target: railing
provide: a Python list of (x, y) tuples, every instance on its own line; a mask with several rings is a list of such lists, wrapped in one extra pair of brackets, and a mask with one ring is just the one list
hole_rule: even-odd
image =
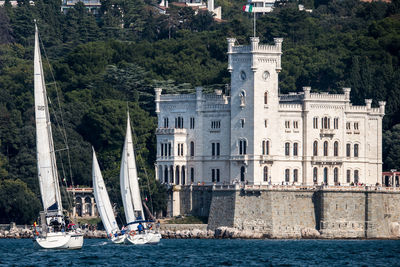
[(165, 101), (169, 100), (170, 101), (177, 100), (181, 100), (185, 99), (190, 100), (196, 100), (196, 94), (169, 94), (167, 95), (161, 95), (160, 98), (161, 101)]
[(312, 162), (312, 164), (329, 164), (333, 165), (336, 164), (340, 164), (343, 162), (343, 158), (342, 157), (334, 156), (312, 156), (311, 160)]
[(81, 188), (73, 187), (75, 188), (70, 187), (68, 189), (67, 187), (67, 192), (80, 192), (91, 193), (93, 192), (93, 188)]
[(302, 93), (291, 94), (279, 95), (279, 100), (282, 101), (299, 101), (303, 99), (304, 95), (303, 91)]
[(184, 129), (176, 128), (157, 128), (156, 130), (156, 134), (166, 134), (170, 135), (175, 134), (185, 134), (187, 133), (187, 129), (183, 128)]
[(345, 100), (345, 95), (343, 94), (331, 94), (324, 92), (320, 93), (310, 93), (310, 99), (330, 99), (341, 100)]
[(320, 134), (325, 135), (333, 135), (335, 134), (335, 130), (333, 129), (326, 129), (322, 128), (321, 130), (320, 128)]
[(245, 161), (249, 160), (249, 156), (247, 155), (233, 155), (235, 156), (231, 156), (230, 159), (232, 160)]
[(285, 109), (288, 110), (288, 109), (292, 110), (296, 110), (301, 111), (302, 109), (302, 105), (300, 104), (279, 104), (279, 108), (281, 109)]

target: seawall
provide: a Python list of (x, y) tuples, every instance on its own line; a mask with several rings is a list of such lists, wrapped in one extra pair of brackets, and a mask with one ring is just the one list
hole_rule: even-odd
[[(400, 190), (396, 188), (366, 187), (304, 186), (262, 186), (216, 185), (208, 188), (210, 194), (205, 194), (203, 189), (201, 194), (209, 196), (210, 206), (205, 208), (209, 210), (208, 231), (218, 231), (225, 229), (251, 232), (267, 238), (400, 238)], [(195, 212), (200, 209), (192, 204), (192, 209), (180, 209), (177, 215), (200, 215)], [(175, 196), (180, 196), (179, 203), (191, 202), (180, 192), (188, 189), (183, 186), (175, 190)], [(196, 188), (192, 187), (191, 196), (198, 194)]]

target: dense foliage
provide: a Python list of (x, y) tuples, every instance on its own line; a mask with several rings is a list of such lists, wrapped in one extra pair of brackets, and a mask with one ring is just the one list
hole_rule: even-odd
[[(222, 6), (224, 23), (216, 23), (208, 12), (201, 11), (197, 14), (191, 9), (171, 6), (168, 16), (160, 14), (152, 8), (153, 2), (140, 0), (123, 1), (117, 0), (104, 0), (98, 17), (88, 13), (82, 3), (78, 3), (65, 14), (60, 13), (60, 0), (37, 0), (32, 7), (27, 0), (20, 0), (17, 8), (12, 8), (8, 0), (0, 10), (0, 216), (4, 221), (31, 222), (38, 210), (39, 192), (36, 175), (34, 114), (33, 105), (33, 48), (34, 28), (33, 19), (37, 19), (45, 51), (42, 55), (48, 57), (52, 67), (45, 63), (46, 81), (53, 82), (52, 73), (59, 86), (47, 85), (53, 122), (64, 120), (69, 142), (74, 183), (84, 186), (91, 186), (91, 145), (95, 148), (113, 202), (121, 206), (118, 181), (121, 152), (125, 134), (127, 106), (131, 116), (143, 197), (152, 197), (153, 210), (159, 211), (166, 208), (165, 189), (154, 179), (155, 141), (154, 130), (156, 126), (153, 101), (154, 87), (160, 86), (168, 92), (191, 92), (196, 85), (224, 89), (230, 75), (226, 70), (226, 37), (236, 37), (240, 44), (247, 43), (252, 31), (251, 15), (241, 12), (242, 1), (215, 1)], [(352, 103), (363, 104), (365, 97), (374, 99), (373, 106), (380, 100), (387, 100), (384, 124), (384, 169), (400, 168), (400, 125), (400, 76), (399, 65), (400, 29), (399, 0), (388, 3), (378, 2), (366, 3), (355, 0), (308, 0), (299, 2), (313, 9), (312, 13), (298, 11), (297, 2), (284, 2), (272, 12), (257, 19), (257, 34), (263, 42), (271, 42), (274, 37), (284, 37), (282, 71), (280, 78), (280, 91), (285, 92), (301, 90), (301, 86), (312, 86), (313, 90), (335, 92), (344, 87), (352, 87)], [(62, 135), (54, 123), (55, 147), (60, 150), (57, 161), (67, 163)], [(67, 168), (59, 173), (70, 185), (71, 181)], [(58, 94), (64, 114), (58, 110)], [(21, 195), (27, 196), (23, 201)]]

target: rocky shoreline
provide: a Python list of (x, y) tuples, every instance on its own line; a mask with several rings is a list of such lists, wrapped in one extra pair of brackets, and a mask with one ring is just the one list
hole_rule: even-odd
[[(174, 226), (162, 225), (159, 231), (161, 234), (163, 239), (278, 239), (275, 237), (264, 233), (247, 230), (242, 230), (226, 227), (220, 227), (213, 231), (211, 230), (207, 230), (206, 225), (196, 228), (197, 225), (186, 225)], [(8, 229), (0, 229), (0, 239), (8, 238), (9, 239), (15, 239), (34, 238), (32, 228), (26, 226), (24, 227), (11, 227)], [(301, 235), (291, 236), (284, 237), (287, 239), (345, 239), (349, 237), (341, 236), (332, 237), (321, 235), (320, 232), (314, 229), (310, 229), (306, 228), (301, 230)], [(107, 238), (106, 232), (101, 230), (95, 230), (93, 231), (86, 229), (82, 231), (85, 239), (100, 238)], [(399, 239), (400, 236), (394, 236), (389, 239)], [(350, 238), (353, 239), (366, 239), (364, 238)]]

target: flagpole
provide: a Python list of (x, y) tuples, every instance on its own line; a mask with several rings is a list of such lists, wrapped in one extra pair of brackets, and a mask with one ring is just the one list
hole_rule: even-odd
[(253, 12), (254, 16), (253, 16), (254, 30), (254, 36), (252, 37), (256, 37), (256, 12)]

